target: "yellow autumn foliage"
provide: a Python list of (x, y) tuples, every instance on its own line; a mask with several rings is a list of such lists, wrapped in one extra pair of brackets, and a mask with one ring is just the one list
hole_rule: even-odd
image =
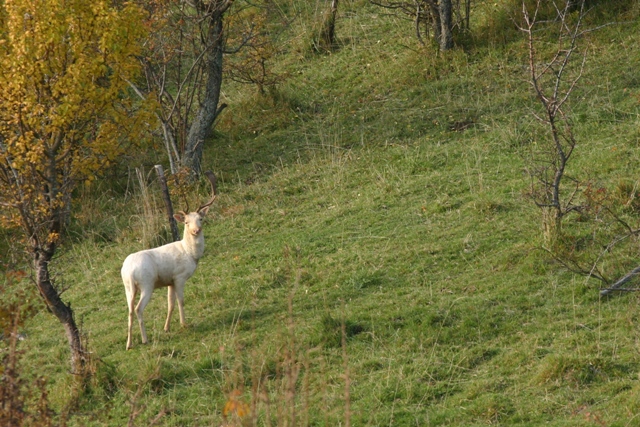
[(133, 106), (127, 95), (128, 81), (134, 79), (139, 69), (138, 55), (146, 32), (143, 11), (133, 3), (98, 0), (6, 0), (0, 3), (0, 206), (9, 207), (8, 213), (4, 212), (5, 223), (19, 223), (36, 233), (39, 224), (46, 223), (49, 216), (68, 201), (74, 186), (92, 178), (97, 171), (113, 162), (123, 151), (129, 140), (136, 137), (148, 121), (148, 116), (132, 113)]

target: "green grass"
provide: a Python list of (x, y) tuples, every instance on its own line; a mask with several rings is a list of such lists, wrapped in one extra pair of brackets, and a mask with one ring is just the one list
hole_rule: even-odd
[[(161, 412), (157, 426), (221, 425), (223, 408), (233, 390), (240, 390), (246, 402), (260, 395), (259, 424), (286, 425), (295, 407), (297, 425), (344, 425), (346, 414), (345, 377), (350, 378), (350, 424), (366, 426), (490, 425), (633, 426), (640, 414), (637, 295), (631, 294), (600, 301), (597, 283), (566, 271), (540, 249), (540, 212), (526, 196), (529, 181), (524, 172), (527, 144), (544, 137), (530, 113), (536, 105), (526, 81), (524, 45), (522, 39), (476, 41), (482, 47), (443, 54), (418, 48), (409, 23), (384, 15), (380, 9), (355, 1), (345, 3), (338, 29), (344, 47), (329, 55), (311, 55), (299, 40), (277, 62), (291, 77), (269, 96), (258, 96), (248, 87), (226, 86), (229, 105), (206, 152), (205, 165), (219, 174), (221, 195), (205, 225), (206, 253), (184, 291), (189, 329), (181, 330), (175, 317), (170, 334), (162, 331), (167, 301), (164, 291), (156, 292), (144, 315), (151, 344), (142, 347), (137, 330), (133, 350), (126, 352), (126, 305), (119, 269), (126, 255), (144, 247), (139, 234), (145, 220), (133, 176), (122, 184), (98, 183), (100, 197), (84, 195), (78, 204), (73, 236), (52, 266), (88, 338), (98, 368), (89, 392), (78, 399), (70, 425), (127, 425), (132, 401), (139, 412), (135, 425), (148, 425)], [(605, 28), (591, 35), (587, 69), (572, 112), (579, 144), (569, 173), (614, 191), (622, 180), (637, 184), (640, 90), (637, 73), (639, 33), (635, 15), (632, 22)], [(24, 372), (49, 377), (51, 405), (59, 412), (74, 395), (63, 331), (44, 310), (25, 327), (29, 338), (22, 342)], [(605, 270), (613, 279), (637, 263), (637, 240), (629, 239), (605, 257)], [(565, 223), (569, 233), (587, 226), (572, 217)], [(639, 212), (629, 209), (624, 219), (637, 225)], [(346, 340), (346, 361), (342, 344), (342, 329)]]

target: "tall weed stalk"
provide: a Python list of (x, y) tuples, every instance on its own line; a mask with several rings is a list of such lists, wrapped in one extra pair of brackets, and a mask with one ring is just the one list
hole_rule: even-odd
[(140, 189), (138, 207), (141, 212), (140, 217), (140, 225), (138, 228), (140, 240), (145, 248), (149, 248), (157, 246), (162, 243), (159, 237), (159, 232), (162, 228), (161, 221), (161, 217), (156, 210), (157, 202), (155, 194), (148, 185), (146, 176), (143, 169), (136, 168), (136, 175), (138, 179)]

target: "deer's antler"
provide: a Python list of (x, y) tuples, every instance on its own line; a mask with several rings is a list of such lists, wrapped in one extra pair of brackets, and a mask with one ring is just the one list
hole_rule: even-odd
[(215, 200), (217, 196), (217, 179), (215, 175), (212, 171), (208, 170), (205, 173), (210, 183), (211, 187), (212, 196), (210, 200), (206, 203), (200, 206), (196, 211), (197, 212), (198, 212), (203, 209), (210, 206)]

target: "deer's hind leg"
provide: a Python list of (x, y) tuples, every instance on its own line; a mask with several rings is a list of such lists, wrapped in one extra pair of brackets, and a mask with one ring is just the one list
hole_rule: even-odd
[(143, 315), (144, 309), (150, 300), (153, 292), (153, 288), (151, 288), (151, 291), (148, 291), (143, 287), (140, 294), (140, 299), (135, 309), (137, 315), (141, 333), (142, 339), (142, 343), (146, 344), (148, 341), (143, 319)]
[(126, 295), (127, 299), (128, 315), (128, 329), (126, 349), (128, 350), (133, 347), (132, 338), (132, 333), (134, 317), (135, 307), (136, 288), (132, 284), (129, 286), (125, 286)]

